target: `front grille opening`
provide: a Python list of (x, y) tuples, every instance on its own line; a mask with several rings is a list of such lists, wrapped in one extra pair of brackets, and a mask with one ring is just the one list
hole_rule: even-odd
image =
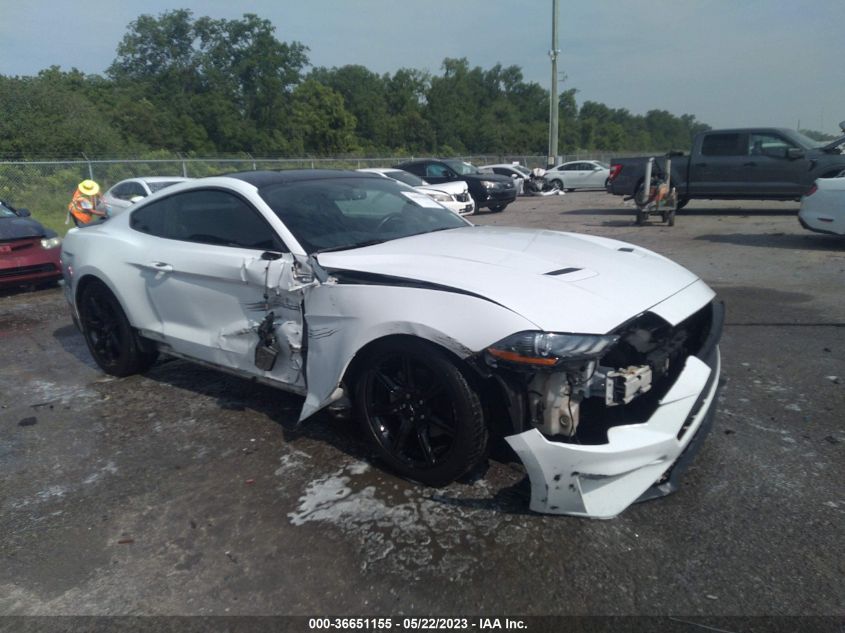
[[(644, 423), (654, 414), (661, 400), (678, 378), (689, 356), (696, 355), (701, 349), (708, 336), (713, 318), (713, 307), (710, 303), (674, 327), (653, 313), (645, 313), (613, 331), (620, 336), (620, 340), (601, 358), (600, 365), (609, 367), (620, 368), (649, 364), (652, 368), (653, 378), (651, 390), (635, 398), (627, 404), (608, 407), (601, 398), (587, 398), (581, 402), (580, 423), (575, 436), (567, 441), (585, 444), (607, 444), (607, 433), (609, 429), (620, 425)], [(668, 360), (668, 370), (664, 366)]]

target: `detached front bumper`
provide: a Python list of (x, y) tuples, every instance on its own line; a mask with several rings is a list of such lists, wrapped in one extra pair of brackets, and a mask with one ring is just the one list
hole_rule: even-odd
[[(719, 343), (724, 321), (724, 306), (719, 300), (710, 303), (711, 316), (704, 340), (695, 354), (688, 356), (682, 369), (648, 418), (615, 425), (607, 429), (607, 442), (602, 444), (581, 444), (550, 441), (535, 428), (505, 438), (523, 462), (531, 482), (531, 509), (538, 512), (602, 518), (614, 517), (633, 503), (665, 495), (677, 489), (680, 476), (692, 459), (710, 428), (715, 414), (721, 367)], [(690, 287), (689, 291), (678, 294), (654, 309), (676, 324), (679, 320), (677, 307), (692, 300), (690, 294), (699, 292), (700, 287)]]
[(551, 442), (535, 429), (505, 438), (525, 465), (531, 482), (531, 509), (537, 512), (603, 518), (612, 518), (637, 501), (667, 494), (677, 488), (677, 478), (709, 428), (714, 413), (719, 385), (720, 363), (719, 349), (715, 347), (706, 362), (694, 356), (689, 357), (683, 370), (654, 413), (645, 423), (617, 426), (608, 430), (608, 444), (586, 445)]

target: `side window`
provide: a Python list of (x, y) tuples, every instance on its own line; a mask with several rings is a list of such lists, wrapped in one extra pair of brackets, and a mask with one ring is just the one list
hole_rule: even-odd
[(496, 175), (510, 176), (511, 174), (512, 173), (508, 170), (509, 169), (496, 167), (497, 168), (493, 168), (493, 173), (498, 174)]
[(140, 232), (160, 237), (167, 237), (165, 227), (165, 221), (169, 211), (170, 203), (170, 199), (168, 198), (145, 206), (141, 208), (131, 211), (130, 223), (130, 227)]
[(184, 241), (260, 250), (286, 250), (272, 229), (256, 210), (240, 198), (232, 194), (217, 190), (198, 190), (174, 195), (133, 212), (130, 223), (136, 230), (165, 238)]
[(116, 198), (122, 200), (129, 200), (131, 197), (130, 191), (130, 187), (131, 183), (124, 183), (119, 185), (112, 190), (112, 195)]
[(710, 134), (705, 136), (702, 143), (701, 154), (709, 156), (742, 156), (747, 154), (747, 148), (743, 142), (744, 135), (736, 133), (726, 133), (722, 134)]
[(749, 135), (748, 153), (753, 156), (766, 156), (774, 158), (787, 158), (788, 154), (788, 150), (794, 146), (778, 135), (766, 133), (753, 133)]
[(129, 188), (128, 195), (128, 199), (137, 196), (145, 197), (148, 195), (147, 192), (141, 184), (136, 182), (127, 183)]

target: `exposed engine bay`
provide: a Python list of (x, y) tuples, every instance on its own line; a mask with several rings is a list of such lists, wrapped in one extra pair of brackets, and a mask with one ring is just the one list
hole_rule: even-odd
[[(618, 340), (597, 360), (571, 364), (554, 373), (538, 372), (531, 377), (527, 387), (528, 419), (531, 425), (545, 435), (560, 440), (583, 439), (604, 434), (586, 433), (582, 439), (578, 432), (583, 410), (600, 415), (602, 407), (622, 407), (651, 392), (666, 392), (672, 377), (676, 377), (686, 357), (697, 350), (702, 341), (702, 333), (709, 329), (709, 306), (675, 327), (654, 314), (644, 313), (615, 331)], [(592, 418), (591, 423), (602, 422)]]

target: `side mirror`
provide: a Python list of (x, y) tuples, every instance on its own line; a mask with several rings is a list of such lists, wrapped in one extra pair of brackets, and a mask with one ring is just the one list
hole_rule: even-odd
[(26, 208), (21, 208), (17, 209), (18, 212), (20, 217), (30, 217), (31, 215), (30, 211)]
[(791, 160), (802, 158), (805, 156), (804, 151), (799, 148), (787, 148), (787, 158)]

